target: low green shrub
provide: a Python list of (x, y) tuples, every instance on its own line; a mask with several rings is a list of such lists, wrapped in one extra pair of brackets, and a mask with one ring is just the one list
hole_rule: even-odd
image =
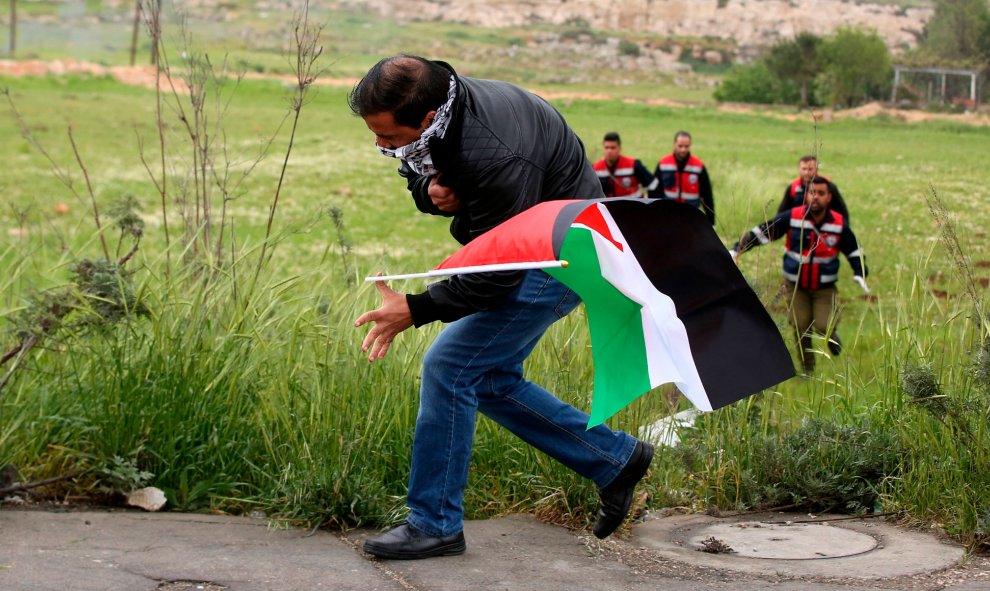
[[(865, 422), (857, 425), (840, 424), (821, 417), (811, 416), (792, 432), (752, 429), (747, 433), (740, 432), (738, 420), (726, 423), (702, 416), (692, 436), (672, 452), (689, 473), (708, 480), (709, 493), (718, 505), (742, 509), (783, 509), (814, 512), (836, 511), (862, 513), (879, 509), (879, 500), (889, 481), (898, 477), (902, 468), (903, 447), (896, 431)], [(711, 474), (722, 475), (713, 480)]]
[(768, 104), (780, 102), (780, 98), (775, 79), (766, 66), (761, 63), (746, 65), (737, 65), (730, 68), (713, 94), (716, 100), (722, 102), (742, 102)]

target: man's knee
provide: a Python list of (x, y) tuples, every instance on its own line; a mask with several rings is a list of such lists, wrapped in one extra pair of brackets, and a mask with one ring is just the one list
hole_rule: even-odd
[(483, 387), (478, 390), (479, 397), (494, 401), (498, 401), (503, 399), (519, 389), (525, 383), (525, 379), (522, 373), (522, 367), (516, 368), (504, 368), (491, 371), (484, 375), (482, 381)]

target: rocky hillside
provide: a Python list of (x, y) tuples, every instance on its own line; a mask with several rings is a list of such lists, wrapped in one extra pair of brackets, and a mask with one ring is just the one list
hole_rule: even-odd
[(841, 26), (853, 25), (876, 30), (894, 51), (914, 45), (932, 11), (928, 8), (907, 8), (858, 2), (854, 0), (401, 0), (344, 0), (343, 4), (362, 5), (400, 20), (417, 21), (445, 20), (486, 27), (498, 27), (534, 24), (563, 24), (581, 19), (595, 29), (621, 30), (665, 36), (712, 37), (734, 41), (738, 56), (743, 58), (759, 49), (803, 31), (826, 35)]

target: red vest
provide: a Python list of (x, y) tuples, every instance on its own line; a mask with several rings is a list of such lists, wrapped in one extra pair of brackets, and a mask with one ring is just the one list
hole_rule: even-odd
[(792, 208), (790, 219), (790, 230), (786, 236), (786, 249), (783, 260), (784, 275), (786, 279), (804, 289), (816, 289), (834, 284), (838, 278), (840, 246), (839, 245), (845, 222), (842, 216), (834, 211), (830, 210), (831, 220), (827, 219), (817, 228), (810, 218), (805, 219), (806, 206)]
[[(805, 205), (805, 185), (807, 184), (800, 176), (790, 184), (788, 193), (792, 207), (799, 207)], [(822, 175), (818, 175), (825, 179), (830, 182), (831, 182), (829, 178)]]
[(699, 178), (704, 166), (701, 160), (694, 156), (690, 156), (682, 171), (678, 173), (677, 163), (673, 154), (668, 154), (659, 161), (658, 165), (665, 198), (692, 204), (697, 207), (701, 207)]
[(611, 178), (611, 192), (606, 194), (606, 197), (621, 197), (641, 194), (640, 185), (634, 174), (635, 164), (635, 159), (621, 154), (616, 163), (614, 171), (610, 171), (605, 160), (600, 160), (592, 166), (600, 179)]

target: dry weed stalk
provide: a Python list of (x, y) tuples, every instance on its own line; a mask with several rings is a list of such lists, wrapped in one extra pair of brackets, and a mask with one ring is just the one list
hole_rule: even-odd
[(320, 42), (323, 26), (311, 24), (309, 20), (309, 1), (305, 0), (302, 11), (294, 18), (293, 35), (294, 61), (293, 66), (296, 78), (296, 88), (290, 104), (290, 111), (294, 114), (292, 126), (276, 189), (270, 207), (265, 236), (255, 275), (255, 280), (266, 262), (272, 229), (289, 159), (298, 127), (303, 106), (305, 105), (310, 87), (323, 70), (316, 69), (316, 62), (322, 54), (323, 49)]
[[(162, 68), (158, 65), (157, 55), (154, 61), (156, 65), (156, 81), (155, 85), (156, 101), (156, 127), (158, 131), (161, 178), (157, 180), (150, 166), (145, 158), (142, 140), (139, 134), (137, 138), (140, 158), (146, 170), (160, 197), (163, 229), (165, 242), (166, 262), (166, 275), (171, 267), (171, 244), (167, 212), (167, 176), (165, 138), (162, 113)], [(152, 46), (156, 54), (160, 49), (160, 41), (162, 32), (160, 2), (155, 1), (144, 13), (148, 15), (145, 23), (152, 41)], [(138, 0), (138, 12), (140, 15), (141, 0)]]
[(977, 320), (983, 333), (984, 340), (990, 338), (990, 323), (983, 312), (983, 304), (974, 274), (972, 262), (962, 247), (956, 228), (955, 222), (934, 184), (930, 183), (929, 190), (926, 194), (926, 199), (929, 210), (939, 229), (939, 237), (951, 260), (962, 278), (963, 285), (975, 308)]
[[(244, 183), (264, 158), (287, 120), (294, 114), (293, 126), (277, 187), (269, 209), (268, 221), (259, 266), (264, 264), (280, 193), (307, 89), (316, 77), (315, 60), (323, 52), (317, 43), (321, 29), (308, 25), (308, 2), (301, 16), (295, 17), (297, 90), (284, 117), (270, 136), (262, 141), (256, 154), (241, 162), (231, 155), (228, 146), (224, 121), (243, 75), (230, 75), (226, 57), (216, 67), (209, 55), (195, 50), (184, 17), (179, 22), (182, 69), (173, 69), (163, 41), (161, 22), (153, 3), (146, 11), (146, 26), (158, 49), (156, 80), (156, 123), (159, 140), (160, 173), (153, 172), (140, 137), (138, 143), (142, 162), (160, 197), (167, 249), (170, 245), (168, 218), (170, 202), (179, 205), (189, 252), (204, 254), (216, 263), (223, 257), (225, 236), (229, 230), (232, 241), (233, 229), (229, 216), (229, 204), (244, 192)], [(185, 174), (179, 178), (173, 173), (172, 189), (167, 184), (170, 167), (175, 168), (179, 156), (168, 157), (167, 111), (171, 111), (185, 132), (189, 157)], [(229, 79), (233, 79), (233, 87), (227, 88)], [(214, 213), (219, 205), (219, 221)]]
[[(30, 129), (14, 102), (9, 88), (5, 88), (1, 91), (6, 98), (10, 109), (20, 129), (22, 137), (46, 159), (51, 167), (53, 175), (73, 194), (81, 204), (86, 201), (76, 188), (76, 184), (67, 168), (63, 169), (43, 146)], [(96, 228), (100, 238), (105, 257), (108, 261), (111, 260), (108, 247), (102, 229), (98, 207), (86, 167), (77, 148), (72, 132), (71, 124), (67, 129), (68, 137), (75, 157), (85, 179), (93, 213)]]

